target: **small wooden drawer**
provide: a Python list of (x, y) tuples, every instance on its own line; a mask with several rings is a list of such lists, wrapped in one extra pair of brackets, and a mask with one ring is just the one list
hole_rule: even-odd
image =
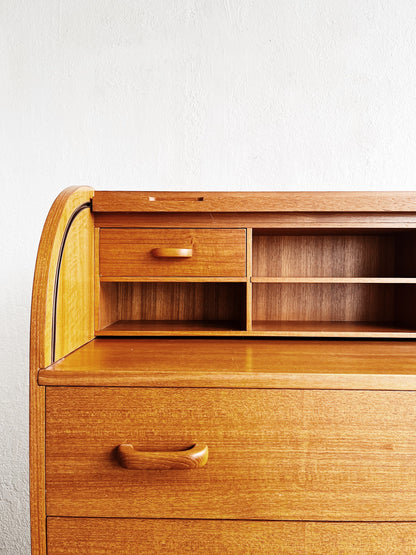
[[(416, 392), (311, 390), (176, 388), (48, 387), (46, 397), (46, 480), (47, 514), (52, 516), (285, 520), (350, 521), (416, 521)], [(179, 467), (145, 470), (137, 464), (137, 453), (172, 452), (172, 459), (178, 461), (178, 452), (188, 449), (195, 444), (207, 444), (209, 452), (206, 464), (186, 464)], [(119, 445), (132, 444), (119, 458)], [(133, 462), (128, 470), (130, 455)]]
[(65, 555), (69, 553), (100, 554), (121, 553), (125, 555), (170, 553), (245, 555), (249, 553), (266, 555), (275, 554), (310, 555), (338, 555), (342, 553), (352, 555), (413, 555), (416, 551), (416, 523), (409, 522), (391, 523), (374, 523), (298, 522), (218, 520), (205, 520), (167, 519), (157, 520), (135, 519), (97, 519), (61, 518), (47, 518), (48, 555)]
[(169, 277), (242, 277), (246, 275), (246, 231), (241, 229), (122, 229), (100, 229), (100, 277), (132, 277), (136, 276)]

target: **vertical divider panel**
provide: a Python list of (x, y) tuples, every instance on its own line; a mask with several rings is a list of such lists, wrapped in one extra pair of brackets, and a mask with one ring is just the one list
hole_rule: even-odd
[(251, 283), (252, 273), (252, 228), (248, 228), (246, 231), (246, 272), (247, 276), (246, 293), (246, 331), (252, 331), (252, 281)]
[(100, 329), (100, 304), (101, 286), (100, 281), (99, 258), (99, 246), (100, 228), (95, 228), (94, 235), (94, 282), (95, 286), (94, 289), (94, 329), (96, 330)]

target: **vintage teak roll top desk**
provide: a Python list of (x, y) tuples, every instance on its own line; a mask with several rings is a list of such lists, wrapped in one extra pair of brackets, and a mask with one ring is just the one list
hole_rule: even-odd
[(140, 553), (315, 554), (416, 553), (416, 193), (223, 193), (101, 192), (82, 187), (63, 190), (50, 210), (40, 242), (33, 288), (30, 371), (32, 552), (37, 554)]

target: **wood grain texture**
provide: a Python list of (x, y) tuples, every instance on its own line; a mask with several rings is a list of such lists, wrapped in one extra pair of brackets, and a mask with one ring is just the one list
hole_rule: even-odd
[[(99, 264), (99, 239), (100, 231), (98, 228), (94, 228), (94, 329), (99, 329), (97, 328), (103, 327), (115, 319), (114, 318), (107, 320), (105, 314), (100, 314), (100, 301), (101, 291), (100, 287)], [(107, 303), (106, 307), (107, 306), (113, 306), (117, 303)]]
[(366, 277), (290, 277), (251, 277), (251, 283), (335, 283), (365, 283), (369, 284), (373, 283), (388, 284), (416, 284), (416, 278), (412, 277), (405, 278), (401, 277), (384, 278), (374, 277), (370, 278)]
[[(416, 443), (414, 431), (416, 424), (416, 392), (407, 392), (228, 389), (146, 388), (78, 388), (47, 388), (46, 473), (47, 511), (50, 516), (136, 517), (145, 518), (206, 518), (364, 521), (416, 521)], [(120, 467), (115, 457), (115, 449), (122, 442), (130, 443), (139, 451), (177, 451), (202, 441), (210, 447), (209, 463), (197, 471), (128, 471)]]
[(161, 520), (129, 519), (48, 518), (48, 554), (53, 555), (66, 555), (70, 553), (80, 553), (90, 555), (122, 553), (126, 555), (172, 553), (219, 555), (246, 555), (250, 553), (262, 555), (276, 554), (281, 555), (370, 555), (413, 555), (416, 550), (416, 523), (334, 523), (298, 522), (194, 520), (170, 519)]
[(253, 285), (253, 320), (295, 321), (348, 322), (393, 322), (395, 318), (395, 302), (394, 293), (397, 286), (388, 284), (304, 283), (265, 284), (257, 283)]
[(247, 255), (247, 272), (248, 280), (246, 288), (246, 330), (250, 332), (252, 329), (252, 285), (251, 280), (253, 259), (252, 255), (253, 237), (253, 230), (249, 227), (246, 232), (247, 240), (246, 257)]
[[(187, 230), (175, 229), (166, 230), (154, 229), (101, 229), (100, 234), (100, 275), (104, 277), (131, 276), (208, 276), (217, 277), (246, 276), (246, 244), (245, 229), (224, 229), (220, 230), (198, 229)], [(152, 255), (154, 249), (192, 249), (192, 258), (159, 258)]]
[(328, 321), (322, 320), (318, 321), (270, 320), (255, 320), (253, 323), (253, 330), (250, 335), (261, 337), (321, 338), (372, 339), (416, 339), (416, 325), (401, 322), (353, 321)]
[[(66, 190), (53, 205), (40, 244), (33, 296), (31, 339), (31, 468), (33, 553), (45, 553), (45, 489), (47, 494), (49, 553), (199, 552), (226, 553), (414, 553), (416, 549), (416, 439), (416, 341), (336, 341), (275, 340), (275, 336), (399, 338), (416, 339), (416, 231), (416, 193), (192, 193), (100, 192), (94, 200), (94, 213), (82, 212), (70, 232), (62, 264), (62, 279), (59, 291), (57, 355), (64, 358), (50, 365), (51, 291), (60, 239), (72, 209), (93, 195), (89, 188)], [(165, 465), (197, 442), (209, 445), (209, 462), (198, 470), (142, 469), (142, 458)], [(94, 326), (98, 335), (130, 335), (201, 336), (205, 338), (118, 338), (92, 339)], [(182, 260), (155, 254), (180, 254), (178, 249), (192, 249), (192, 257)], [(47, 453), (45, 482), (45, 441)]]
[(411, 286), (403, 285), (398, 290), (396, 294), (397, 314), (398, 321), (404, 326), (416, 327), (416, 313), (415, 309), (416, 305), (416, 288)]
[(410, 230), (402, 234), (400, 238), (396, 243), (396, 275), (412, 276), (416, 275), (416, 233)]
[[(240, 322), (225, 320), (151, 320), (147, 321), (135, 320), (120, 320), (101, 329), (96, 331), (96, 337), (201, 337), (253, 338), (266, 337), (278, 339), (285, 338), (292, 338), (365, 339), (416, 339), (416, 324), (401, 322), (405, 315), (402, 314), (400, 322), (377, 322), (335, 321), (253, 320), (250, 332), (241, 328)], [(411, 306), (408, 310), (410, 318), (414, 318), (414, 312), (410, 311)]]
[(416, 212), (416, 194), (412, 192), (354, 192), (242, 192), (196, 192), (191, 194), (186, 192), (170, 192), (104, 191), (97, 191), (94, 198), (93, 205), (94, 212), (257, 212), (315, 212)]
[(208, 460), (208, 446), (204, 444), (195, 444), (188, 449), (177, 451), (160, 452), (150, 451), (137, 451), (132, 445), (123, 443), (117, 447), (117, 457), (120, 465), (129, 470), (193, 470), (204, 467)]
[(119, 332), (128, 332), (133, 330), (137, 333), (146, 332), (183, 331), (245, 329), (245, 307), (246, 301), (245, 284), (224, 282), (216, 283), (198, 282), (194, 283), (184, 282), (169, 283), (165, 282), (133, 282), (101, 283), (101, 292), (100, 313), (106, 326), (102, 332), (109, 334)]
[(214, 337), (247, 335), (242, 328), (245, 325), (237, 320), (119, 320), (96, 332), (96, 337), (143, 337), (148, 336), (155, 337), (162, 336), (187, 337), (194, 336), (207, 337), (214, 336)]
[(34, 276), (32, 295), (30, 343), (30, 479), (31, 501), (31, 531), (32, 553), (40, 555), (46, 553), (46, 533), (45, 490), (44, 419), (45, 395), (44, 388), (37, 386), (37, 371), (51, 363), (51, 341), (52, 299), (56, 265), (61, 241), (68, 219), (77, 207), (91, 198), (93, 190), (85, 187), (75, 188), (67, 188), (56, 199), (50, 210), (45, 223), (39, 245)]
[(405, 341), (360, 341), (324, 340), (226, 339), (140, 339), (113, 338), (109, 339), (96, 339), (50, 367), (39, 372), (39, 383), (43, 385), (58, 385), (172, 387), (301, 388), (416, 390), (416, 343)]
[(56, 350), (55, 358), (59, 359), (94, 337), (94, 232), (93, 219), (90, 210), (86, 209), (77, 216), (72, 225), (66, 241), (61, 266), (57, 305)]
[[(177, 276), (173, 277), (157, 276), (136, 276), (122, 277), (119, 276), (115, 277), (102, 277), (98, 279), (100, 283), (144, 283), (148, 282), (153, 283), (160, 283), (164, 282), (169, 283), (213, 283), (246, 283), (250, 280), (246, 277), (189, 277)], [(408, 278), (410, 283), (416, 282), (416, 277), (413, 281)]]
[(155, 248), (151, 250), (151, 256), (158, 258), (191, 258), (193, 255), (193, 248), (181, 248), (163, 247), (161, 248)]
[(333, 232), (340, 229), (361, 233), (363, 229), (391, 230), (412, 229), (416, 228), (416, 213), (387, 213), (365, 212), (367, 213), (339, 212), (334, 213), (328, 212), (305, 212), (301, 213), (279, 212), (226, 212), (192, 213), (180, 212), (174, 213), (164, 212), (160, 213), (130, 212), (120, 213), (102, 212), (94, 212), (94, 218), (95, 226), (101, 228), (131, 228), (148, 227), (169, 228), (175, 227), (184, 228), (209, 228), (246, 227), (255, 229), (263, 234), (275, 229), (284, 230), (285, 233), (304, 233), (305, 229), (309, 232)]
[(395, 247), (402, 237), (402, 233), (387, 235), (294, 235), (289, 236), (279, 235), (255, 235), (253, 239), (253, 275), (268, 277), (397, 277), (412, 276), (407, 273), (401, 276), (395, 272)]
[(253, 331), (273, 335), (294, 336), (359, 337), (376, 338), (384, 337), (415, 338), (416, 322), (413, 313), (405, 315), (411, 305), (410, 301), (414, 296), (414, 285), (375, 282), (371, 283), (341, 283), (302, 280), (295, 282), (253, 283)]

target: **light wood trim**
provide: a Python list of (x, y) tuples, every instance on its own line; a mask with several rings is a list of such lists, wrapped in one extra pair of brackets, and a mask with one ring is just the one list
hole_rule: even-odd
[(253, 232), (252, 228), (247, 228), (247, 244), (246, 248), (247, 264), (247, 277), (248, 281), (246, 291), (246, 330), (251, 332), (252, 328), (252, 287), (251, 283), (252, 269), (252, 256), (253, 236)]
[(122, 467), (131, 470), (189, 470), (201, 468), (208, 462), (208, 449), (207, 445), (201, 444), (196, 444), (187, 449), (181, 451), (155, 452), (150, 452), (138, 451), (130, 444), (120, 444), (117, 449), (117, 455), (119, 463)]
[(76, 216), (68, 233), (64, 248), (60, 272), (57, 300), (56, 329), (56, 337), (55, 360), (59, 359), (94, 337), (94, 234), (93, 217), (89, 208), (86, 208)]
[(173, 283), (216, 283), (226, 282), (231, 283), (244, 283), (248, 281), (248, 277), (187, 277), (175, 276), (171, 277), (155, 276), (116, 276), (114, 277), (103, 277), (99, 278), (99, 282), (104, 283), (131, 283), (135, 282), (140, 283), (156, 283), (160, 282)]
[[(163, 193), (128, 191), (97, 191), (94, 198), (93, 205), (94, 212), (258, 212), (390, 212), (416, 212), (416, 194), (412, 192), (341, 192), (260, 192), (256, 193), (222, 192), (201, 192), (193, 193), (190, 200), (190, 193), (185, 192)], [(204, 200), (195, 203), (195, 198)], [(150, 200), (156, 196), (158, 201)]]
[(191, 258), (193, 254), (193, 248), (182, 248), (164, 247), (161, 248), (155, 248), (151, 250), (151, 255), (156, 258)]
[(39, 381), (42, 385), (57, 386), (70, 385), (75, 386), (182, 387), (276, 388), (416, 390), (416, 342), (396, 342), (386, 341), (298, 340), (230, 339), (226, 341), (214, 339), (140, 339), (112, 338), (94, 340), (50, 367), (39, 372)]
[[(100, 288), (99, 261), (99, 242), (100, 232), (99, 228), (95, 228), (94, 231), (94, 295), (94, 329), (98, 329), (103, 325), (100, 320), (100, 297), (101, 293)], [(110, 322), (106, 322), (105, 325), (106, 325)]]
[(207, 336), (247, 335), (247, 333), (243, 328), (243, 324), (238, 320), (178, 320), (119, 320), (103, 328), (96, 331), (96, 336), (102, 336), (104, 337), (113, 336)]
[(416, 278), (406, 277), (251, 277), (251, 283), (321, 283), (350, 283), (352, 284), (357, 283), (372, 284), (370, 283), (379, 284), (416, 284)]
[(269, 231), (283, 230), (287, 233), (308, 233), (314, 230), (320, 233), (332, 233), (336, 230), (353, 232), (368, 229), (381, 231), (385, 230), (412, 229), (416, 228), (416, 216), (415, 212), (405, 213), (400, 212), (392, 213), (356, 213), (350, 212), (322, 213), (302, 212), (304, 213), (277, 212), (257, 213), (253, 212), (203, 213), (173, 213), (165, 212), (161, 213), (143, 212), (130, 213), (94, 212), (95, 226), (104, 228), (125, 227), (140, 227), (147, 228), (151, 227), (170, 228), (174, 227), (187, 228), (233, 228), (250, 227), (264, 233)]
[[(61, 242), (66, 225), (71, 215), (78, 206), (85, 202), (89, 201), (93, 194), (93, 190), (86, 187), (73, 187), (64, 190), (56, 199), (49, 212), (42, 233), (37, 255), (32, 294), (30, 345), (30, 477), (31, 501), (31, 527), (32, 553), (42, 555), (46, 553), (46, 539), (45, 480), (44, 470), (45, 460), (44, 446), (45, 436), (44, 424), (45, 412), (45, 392), (43, 387), (39, 387), (37, 383), (37, 374), (39, 369), (49, 365), (51, 360), (52, 301), (56, 266)], [(86, 340), (90, 339), (89, 335)]]
[(330, 321), (262, 320), (253, 320), (253, 334), (277, 337), (298, 337), (361, 338), (386, 339), (390, 338), (403, 339), (416, 339), (416, 327), (404, 325), (392, 322), (338, 321)]
[(252, 320), (252, 331), (243, 330), (239, 321), (215, 320), (119, 320), (95, 332), (97, 337), (147, 337), (151, 336), (214, 337), (272, 337), (276, 338), (287, 337), (378, 339), (416, 339), (416, 327), (412, 325), (383, 322), (316, 321)]
[(32, 298), (31, 331), (31, 348), (36, 357), (36, 370), (50, 364), (51, 350), (52, 297), (57, 259), (64, 231), (69, 218), (77, 207), (90, 200), (93, 194), (93, 189), (86, 187), (70, 187), (62, 192), (57, 198), (50, 210), (43, 229), (38, 251), (34, 278)]
[(413, 555), (416, 551), (416, 524), (412, 522), (384, 523), (369, 523), (309, 522), (198, 520), (172, 519), (156, 520), (137, 519), (60, 518), (48, 518), (48, 555), (67, 555), (71, 553), (108, 553), (128, 555), (137, 555), (139, 545), (141, 553), (164, 554), (168, 553), (217, 555), (223, 553), (230, 555), (245, 555), (249, 553), (260, 555), (281, 554), (302, 555), (382, 555)]

